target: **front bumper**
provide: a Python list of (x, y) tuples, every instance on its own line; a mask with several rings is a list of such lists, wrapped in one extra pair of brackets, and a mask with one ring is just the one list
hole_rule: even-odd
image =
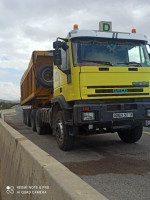
[[(73, 110), (73, 121), (76, 126), (82, 125), (93, 124), (98, 124), (101, 126), (106, 127), (104, 126), (109, 127), (116, 126), (116, 130), (124, 126), (127, 126), (128, 124), (132, 126), (138, 121), (146, 120), (150, 120), (147, 116), (147, 109), (150, 109), (150, 103), (148, 102), (140, 102), (134, 103), (136, 102), (132, 103), (123, 103), (103, 104), (99, 104), (95, 103), (89, 104), (80, 104), (74, 105)], [(92, 120), (83, 120), (83, 112), (94, 112), (95, 118)], [(87, 107), (90, 110), (86, 111), (83, 108)], [(116, 112), (119, 117), (116, 117)]]

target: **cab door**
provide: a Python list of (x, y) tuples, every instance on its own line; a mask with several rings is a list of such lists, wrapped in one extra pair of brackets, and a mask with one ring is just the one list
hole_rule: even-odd
[(54, 73), (55, 89), (54, 87), (55, 96), (63, 95), (66, 100), (66, 101), (70, 99), (71, 93), (69, 92), (71, 85), (71, 69), (69, 53), (69, 49), (66, 50), (66, 51), (61, 48), (61, 55), (62, 65), (58, 67), (55, 67)]

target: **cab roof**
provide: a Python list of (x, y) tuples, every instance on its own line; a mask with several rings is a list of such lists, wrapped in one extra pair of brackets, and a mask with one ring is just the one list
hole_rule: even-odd
[(69, 32), (68, 37), (70, 39), (81, 37), (94, 37), (101, 38), (118, 39), (135, 40), (143, 41), (147, 42), (147, 37), (145, 35), (141, 34), (134, 33), (118, 32), (104, 32), (96, 30), (71, 30), (73, 31)]

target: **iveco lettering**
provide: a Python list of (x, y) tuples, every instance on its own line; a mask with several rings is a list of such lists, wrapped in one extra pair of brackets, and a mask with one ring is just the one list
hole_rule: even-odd
[(128, 89), (113, 89), (113, 93), (127, 93), (128, 91)]

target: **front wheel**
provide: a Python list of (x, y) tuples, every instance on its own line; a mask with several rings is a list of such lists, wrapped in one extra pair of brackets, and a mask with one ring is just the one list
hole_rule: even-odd
[(58, 145), (60, 148), (61, 149), (65, 151), (67, 151), (73, 149), (74, 143), (74, 136), (70, 136), (69, 133), (69, 126), (66, 125), (65, 122), (64, 118), (63, 113), (62, 111), (58, 111), (57, 116), (56, 114), (55, 128), (56, 134), (56, 138)]
[(122, 130), (118, 131), (118, 134), (121, 140), (127, 143), (134, 143), (138, 141), (141, 137), (142, 136), (143, 128), (142, 124), (139, 125), (134, 128), (129, 130), (130, 129)]

